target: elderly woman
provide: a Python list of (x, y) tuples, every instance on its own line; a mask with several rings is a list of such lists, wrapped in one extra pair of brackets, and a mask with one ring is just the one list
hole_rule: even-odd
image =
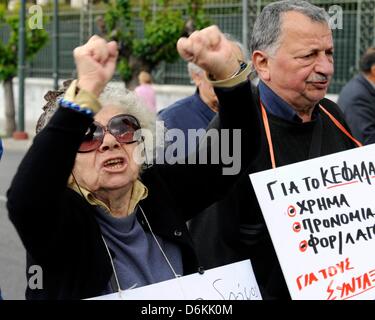
[[(95, 35), (83, 46), (76, 49), (74, 53), (78, 77), (69, 87), (59, 107), (44, 129), (38, 134), (22, 162), (8, 192), (8, 208), (10, 218), (17, 230), (28, 253), (27, 266), (40, 265), (43, 271), (43, 288), (27, 289), (26, 296), (30, 299), (82, 299), (146, 285), (183, 275), (202, 271), (194, 250), (185, 222), (209, 204), (223, 196), (237, 177), (222, 175), (222, 165), (155, 165), (142, 172), (138, 155), (142, 154), (149, 135), (140, 134), (140, 129), (151, 129), (153, 123), (132, 94), (124, 93), (122, 97), (107, 91), (97, 100), (114, 73), (117, 54), (116, 42), (108, 43)], [(245, 126), (225, 102), (223, 106), (222, 126), (241, 128)], [(248, 161), (249, 153), (242, 151), (242, 161)]]

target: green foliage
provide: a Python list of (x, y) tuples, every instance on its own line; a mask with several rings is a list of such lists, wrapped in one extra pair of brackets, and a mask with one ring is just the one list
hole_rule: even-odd
[(131, 21), (132, 21), (131, 16), (131, 6), (130, 1), (126, 0), (116, 0), (114, 4), (110, 5), (110, 10), (106, 11), (105, 19), (107, 30), (114, 30), (118, 27), (119, 27), (118, 23), (119, 24), (127, 29), (126, 32), (130, 31), (131, 28), (132, 30)]
[(194, 25), (195, 29), (199, 30), (206, 27), (211, 24), (209, 19), (206, 16), (204, 12), (203, 5), (203, 1), (201, 0), (191, 0), (188, 6), (188, 16), (194, 21)]
[(132, 73), (132, 71), (127, 60), (125, 59), (120, 59), (117, 65), (117, 69), (120, 74), (122, 79), (131, 79)]
[[(7, 40), (1, 39), (0, 37), (0, 81), (10, 79), (17, 75), (18, 55), (18, 41), (19, 37), (18, 33), (19, 21), (19, 16), (16, 14), (6, 14), (5, 7), (0, 7), (0, 29), (5, 29), (9, 31)], [(26, 20), (25, 25), (26, 36), (25, 51), (26, 59), (28, 60), (32, 59), (35, 55), (45, 44), (48, 40), (48, 33), (43, 29), (30, 29)]]
[[(137, 72), (143, 69), (150, 71), (163, 61), (170, 62), (174, 62), (178, 57), (176, 46), (177, 41), (184, 33), (185, 19), (194, 19), (194, 26), (201, 27), (207, 26), (208, 22), (204, 17), (203, 11), (201, 7), (201, 0), (191, 0), (181, 9), (176, 10), (172, 5), (169, 0), (145, 0), (139, 1), (140, 7), (134, 8), (132, 0), (113, 0), (109, 5), (109, 7), (104, 18), (107, 38), (118, 41), (120, 46), (120, 53), (118, 66), (118, 70), (122, 79), (126, 82), (133, 78)], [(141, 32), (135, 28), (135, 22), (144, 27)]]
[(165, 11), (147, 24), (145, 26), (145, 31), (144, 38), (134, 40), (134, 55), (145, 60), (152, 66), (157, 65), (160, 61), (173, 62), (178, 56), (176, 48), (176, 43), (179, 37), (181, 36), (184, 25), (184, 21), (182, 20), (181, 13), (177, 11)]

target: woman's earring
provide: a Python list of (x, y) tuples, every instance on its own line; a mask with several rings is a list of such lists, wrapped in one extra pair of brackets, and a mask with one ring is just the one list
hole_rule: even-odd
[(145, 138), (142, 134), (141, 138), (143, 145), (143, 152), (142, 156), (146, 159), (145, 160), (142, 165), (142, 169), (144, 170), (149, 168), (153, 165), (152, 164), (148, 162), (147, 152), (145, 144)]

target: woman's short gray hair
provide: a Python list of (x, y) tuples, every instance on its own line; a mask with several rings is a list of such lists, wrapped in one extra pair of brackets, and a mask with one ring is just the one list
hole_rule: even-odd
[(280, 40), (282, 19), (282, 14), (291, 11), (296, 11), (310, 18), (312, 21), (329, 24), (329, 16), (325, 10), (314, 5), (306, 1), (298, 0), (284, 0), (271, 3), (265, 7), (257, 18), (253, 27), (252, 36), (250, 46), (250, 51), (253, 52), (257, 50), (265, 51), (272, 55), (276, 52), (280, 44)]
[[(142, 135), (144, 138), (145, 150), (149, 164), (153, 160), (157, 148), (156, 143), (160, 139), (156, 139), (156, 124), (160, 125), (156, 121), (156, 114), (148, 110), (148, 109), (140, 98), (137, 97), (135, 93), (124, 88), (122, 84), (117, 85), (113, 83), (108, 83), (99, 98), (99, 100), (103, 108), (110, 107), (114, 107), (119, 109), (123, 113), (131, 115), (137, 118), (140, 124), (142, 131)], [(49, 91), (44, 97), (47, 101), (46, 105), (43, 108), (44, 111), (37, 122), (36, 131), (38, 133), (45, 127), (57, 109), (58, 107), (57, 100), (62, 97), (72, 81), (64, 82), (64, 86), (60, 89), (56, 91)], [(164, 132), (164, 128), (158, 128), (158, 132)]]
[[(110, 82), (106, 87), (101, 95), (100, 94), (99, 101), (103, 108), (112, 107), (118, 108), (122, 113), (131, 115), (138, 119), (141, 128), (145, 146), (145, 150), (147, 154), (147, 159), (150, 164), (153, 159), (157, 148), (156, 144), (159, 139), (156, 139), (156, 125), (160, 125), (156, 120), (156, 114), (150, 111), (143, 102), (134, 92), (124, 88), (123, 85), (117, 86)], [(162, 128), (158, 128), (158, 130), (165, 130)]]

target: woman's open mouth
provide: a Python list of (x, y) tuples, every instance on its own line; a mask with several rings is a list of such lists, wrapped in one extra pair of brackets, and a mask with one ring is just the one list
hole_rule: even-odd
[(110, 159), (104, 162), (103, 165), (104, 168), (110, 171), (116, 171), (120, 170), (124, 168), (126, 164), (126, 162), (124, 158), (113, 158), (115, 159)]

